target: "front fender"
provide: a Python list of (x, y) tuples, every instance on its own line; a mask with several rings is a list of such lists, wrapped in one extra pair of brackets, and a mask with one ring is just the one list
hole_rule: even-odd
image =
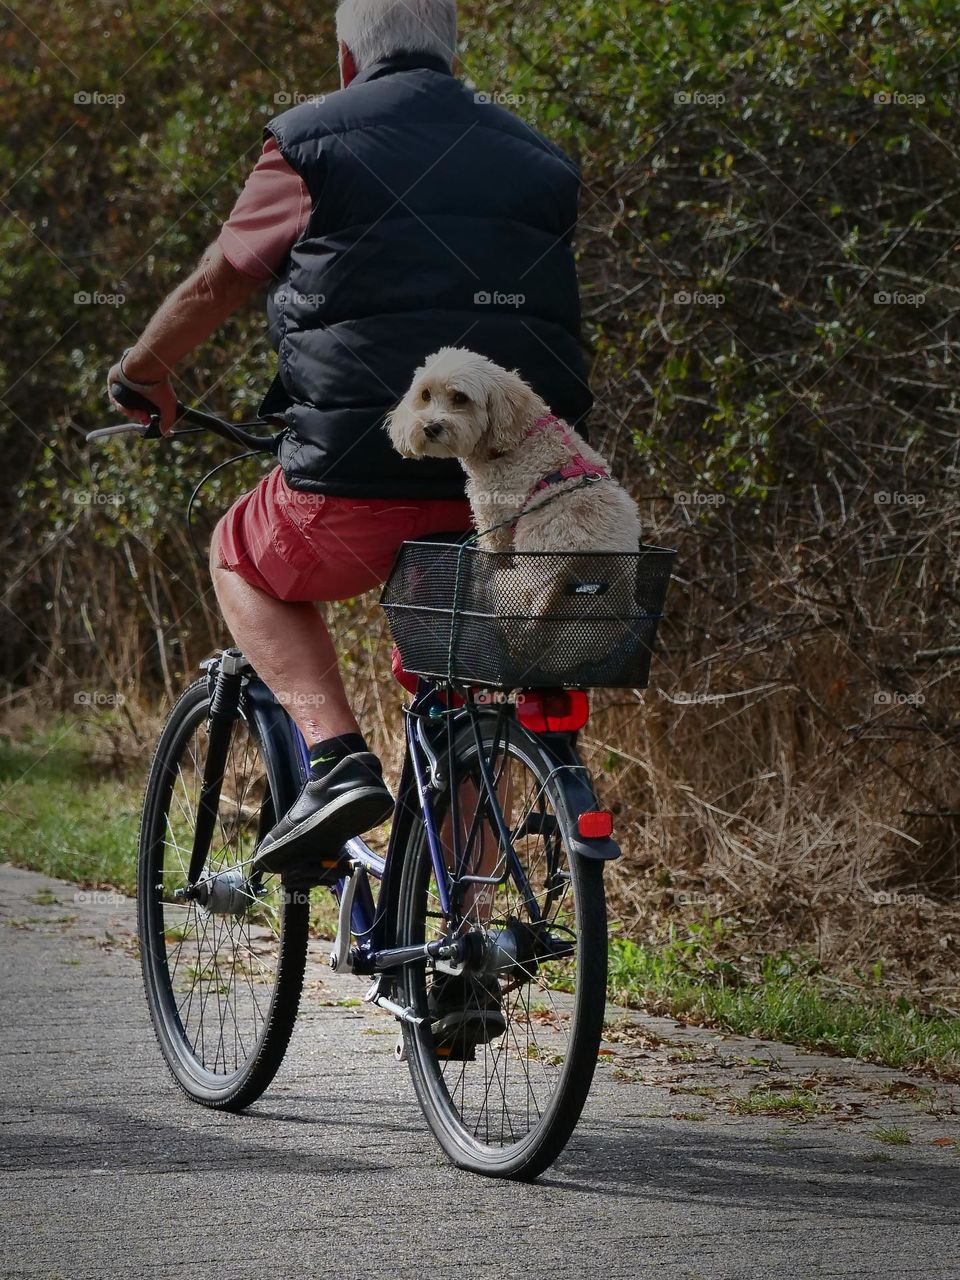
[(269, 779), (277, 817), (282, 816), (297, 797), (307, 773), (307, 767), (302, 750), (302, 740), (286, 712), (270, 690), (258, 677), (252, 676), (244, 688), (241, 700), (241, 710), (253, 723), (262, 742), (268, 766)]

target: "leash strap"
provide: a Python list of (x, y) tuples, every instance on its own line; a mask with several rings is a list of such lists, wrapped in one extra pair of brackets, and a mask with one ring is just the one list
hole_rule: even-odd
[(496, 524), (483, 531), (479, 531), (471, 535), (462, 545), (467, 546), (475, 544), (480, 538), (500, 529), (515, 526), (522, 517), (542, 509), (554, 501), (578, 490), (590, 486), (610, 477), (599, 474), (590, 474), (583, 476), (577, 484), (568, 489), (552, 493), (548, 497), (532, 506), (527, 505), (514, 516)]

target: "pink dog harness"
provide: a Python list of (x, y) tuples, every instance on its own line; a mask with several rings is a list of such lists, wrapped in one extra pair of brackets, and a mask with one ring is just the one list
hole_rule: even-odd
[[(571, 454), (570, 460), (559, 470), (548, 475), (536, 482), (516, 515), (485, 530), (484, 534), (506, 527), (513, 527), (527, 513), (531, 503), (537, 495), (567, 480), (578, 480), (578, 484), (566, 492), (571, 492), (580, 487), (589, 485), (611, 477), (608, 468), (590, 462), (578, 450), (575, 442), (563, 422), (554, 415), (546, 415), (533, 423), (523, 438), (528, 439), (539, 431), (553, 430), (559, 433)], [(533, 508), (537, 510), (553, 501), (550, 496)], [(490, 456), (495, 459), (506, 456), (505, 451), (495, 451)], [(484, 536), (479, 533), (474, 538)]]
[(536, 483), (530, 492), (524, 505), (524, 510), (536, 494), (566, 480), (583, 477), (597, 480), (611, 477), (606, 467), (599, 466), (587, 460), (577, 449), (574, 441), (562, 421), (553, 415), (548, 415), (535, 421), (528, 432), (528, 437), (545, 430), (555, 430), (562, 438), (564, 443), (571, 451), (572, 456), (563, 468), (548, 475)]

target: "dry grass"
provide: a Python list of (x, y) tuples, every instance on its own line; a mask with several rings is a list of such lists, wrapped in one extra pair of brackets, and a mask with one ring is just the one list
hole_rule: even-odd
[(796, 693), (780, 685), (761, 696), (730, 703), (676, 705), (661, 691), (647, 691), (637, 707), (614, 702), (597, 712), (585, 738), (588, 762), (602, 777), (602, 795), (618, 813), (618, 832), (626, 853), (611, 871), (610, 881), (625, 935), (651, 941), (663, 936), (670, 921), (724, 917), (731, 953), (765, 953), (802, 948), (843, 981), (881, 978), (892, 989), (949, 1010), (960, 1007), (960, 924), (955, 847), (938, 822), (928, 834), (907, 814), (916, 792), (859, 744), (844, 750), (823, 731), (797, 730)]

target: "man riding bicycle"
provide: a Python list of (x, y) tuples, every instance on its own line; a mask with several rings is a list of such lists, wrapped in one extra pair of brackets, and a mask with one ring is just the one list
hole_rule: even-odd
[(341, 91), (307, 99), (268, 123), (263, 153), (224, 227), (194, 273), (165, 300), (140, 337), (107, 376), (156, 404), (166, 433), (177, 415), (171, 371), (254, 293), (265, 288), (271, 337), (278, 353), (278, 373), (260, 411), (285, 423), (279, 467), (235, 503), (214, 532), (209, 560), (216, 594), (232, 636), (264, 681), (288, 705), (311, 750), (311, 775), (297, 800), (259, 845), (254, 868), (278, 873), (303, 865), (333, 875), (339, 862), (326, 854), (390, 817), (393, 801), (346, 698), (333, 645), (317, 603), (352, 598), (384, 582), (402, 541), (429, 534), (467, 530), (471, 519), (457, 460), (406, 460), (393, 451), (382, 423), (424, 360), (441, 347), (465, 345), (520, 373), (564, 420), (581, 425), (592, 404), (580, 338), (579, 297), (572, 247), (580, 184), (576, 165), (532, 128), (455, 78), (456, 0), (343, 0), (337, 10)]

